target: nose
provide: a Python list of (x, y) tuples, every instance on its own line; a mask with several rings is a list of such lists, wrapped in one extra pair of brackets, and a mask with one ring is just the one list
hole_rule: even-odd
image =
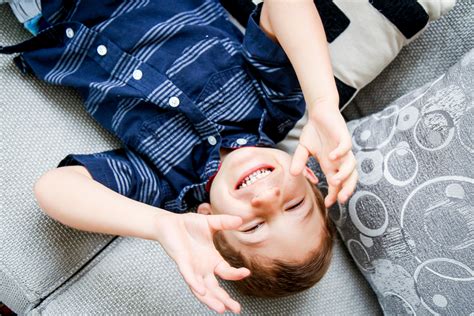
[(273, 206), (278, 206), (279, 203), (275, 203), (275, 201), (277, 201), (281, 194), (280, 189), (277, 187), (273, 187), (259, 193), (252, 198), (251, 201), (251, 205), (256, 208), (260, 208), (263, 207), (267, 209), (270, 209), (272, 205)]

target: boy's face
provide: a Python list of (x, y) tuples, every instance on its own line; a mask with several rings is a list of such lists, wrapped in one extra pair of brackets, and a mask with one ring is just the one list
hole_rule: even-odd
[(302, 174), (295, 176), (291, 175), (289, 171), (292, 156), (278, 149), (251, 147), (245, 147), (231, 152), (223, 158), (220, 169), (213, 182), (210, 193), (211, 204), (201, 204), (198, 209), (198, 213), (209, 214), (226, 214), (240, 216), (243, 220), (241, 227), (237, 230), (223, 232), (226, 241), (235, 249), (241, 251), (247, 255), (257, 255), (273, 259), (278, 259), (290, 262), (297, 262), (305, 259), (310, 251), (314, 250), (319, 245), (320, 235), (324, 224), (324, 220), (318, 207), (311, 183), (316, 183), (316, 178), (308, 167)]

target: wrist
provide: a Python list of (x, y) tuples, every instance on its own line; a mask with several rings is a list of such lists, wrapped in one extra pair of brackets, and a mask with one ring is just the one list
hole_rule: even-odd
[(154, 208), (155, 213), (152, 220), (152, 224), (153, 230), (152, 239), (161, 242), (166, 234), (166, 228), (172, 223), (170, 223), (177, 214), (175, 214), (159, 208)]
[(314, 119), (319, 117), (323, 113), (329, 113), (335, 111), (339, 112), (339, 97), (336, 92), (336, 95), (330, 95), (322, 97), (317, 98), (307, 104), (307, 107), (309, 119)]

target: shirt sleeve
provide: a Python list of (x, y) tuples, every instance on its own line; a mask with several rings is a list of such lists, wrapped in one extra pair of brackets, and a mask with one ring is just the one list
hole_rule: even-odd
[(159, 207), (162, 201), (161, 194), (161, 183), (152, 168), (138, 155), (129, 149), (122, 148), (91, 154), (69, 154), (59, 163), (57, 167), (80, 165), (85, 167), (89, 172), (94, 180), (114, 191), (130, 198), (147, 204)]
[(268, 37), (259, 25), (259, 21), (262, 7), (262, 2), (255, 9), (249, 18), (243, 43), (243, 54), (252, 75), (259, 82), (261, 89), (261, 93), (266, 100), (266, 107), (271, 117), (283, 134), (289, 131), (299, 119), (303, 116), (305, 109), (304, 97), (295, 72), (286, 54), (281, 46)]
[(260, 28), (259, 23), (262, 6), (261, 2), (254, 10), (249, 19), (243, 42), (243, 49), (244, 57), (254, 73), (260, 78), (264, 85), (265, 92), (273, 97), (281, 96), (287, 98), (296, 93), (302, 97), (300, 86), (292, 65), (282, 47), (267, 36), (264, 31)]

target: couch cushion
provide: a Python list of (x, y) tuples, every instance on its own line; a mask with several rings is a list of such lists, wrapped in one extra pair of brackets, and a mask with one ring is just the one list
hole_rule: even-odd
[[(71, 229), (52, 220), (42, 213), (35, 201), (33, 193), (34, 182), (47, 170), (55, 167), (60, 159), (70, 152), (93, 152), (113, 147), (115, 140), (97, 125), (85, 112), (81, 100), (76, 92), (62, 87), (53, 87), (31, 77), (23, 77), (12, 61), (12, 56), (0, 55), (0, 80), (1, 84), (0, 105), (2, 112), (0, 116), (1, 135), (0, 164), (1, 168), (0, 187), (0, 300), (17, 313), (23, 313), (30, 309), (74, 274), (112, 240), (111, 236), (86, 233)], [(0, 44), (11, 44), (21, 41), (29, 36), (11, 13), (8, 5), (0, 5)]]
[(345, 205), (331, 208), (330, 215), (358, 267), (372, 286), (386, 314), (427, 313), (457, 315), (473, 314), (474, 308), (472, 296), (474, 292), (474, 67), (474, 48), (444, 75), (436, 80), (402, 97), (391, 104), (384, 110), (368, 117), (350, 122), (349, 129), (352, 135), (354, 153), (358, 162), (360, 180), (355, 193)]
[[(93, 313), (99, 315), (107, 314), (136, 315), (152, 315), (173, 314), (177, 315), (206, 314), (211, 315), (215, 314), (195, 298), (180, 275), (175, 265), (157, 242), (139, 239), (121, 237), (116, 240), (83, 270), (34, 309), (33, 314), (49, 315), (86, 314)], [(328, 272), (317, 285), (306, 291), (289, 297), (274, 299), (264, 299), (239, 295), (231, 282), (223, 282), (223, 287), (242, 304), (242, 314), (255, 315), (371, 315), (380, 314), (380, 309), (370, 288), (355, 267), (338, 239), (332, 264)]]

